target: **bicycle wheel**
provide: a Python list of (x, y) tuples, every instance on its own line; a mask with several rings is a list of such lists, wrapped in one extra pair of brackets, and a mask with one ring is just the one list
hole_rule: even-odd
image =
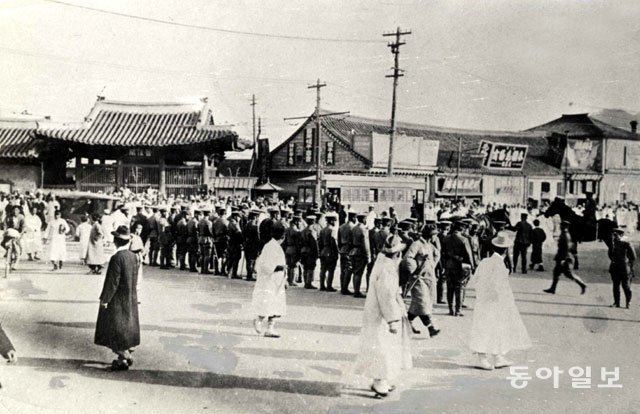
[(4, 278), (7, 278), (10, 272), (13, 253), (13, 247), (11, 243), (10, 243), (8, 247), (7, 254), (5, 262), (5, 265)]

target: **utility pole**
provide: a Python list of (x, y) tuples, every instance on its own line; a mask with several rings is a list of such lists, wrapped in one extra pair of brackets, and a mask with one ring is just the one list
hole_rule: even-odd
[(316, 89), (317, 92), (315, 114), (316, 127), (315, 142), (316, 169), (315, 192), (315, 201), (320, 208), (321, 204), (321, 171), (321, 162), (320, 151), (321, 147), (320, 143), (321, 129), (321, 118), (320, 109), (321, 101), (320, 88), (327, 86), (326, 83), (321, 83), (319, 78), (316, 83), (316, 84), (308, 86), (308, 89)]
[(459, 179), (460, 166), (461, 162), (462, 143), (462, 139), (459, 135), (458, 142), (458, 151), (457, 164), (456, 173), (455, 192), (455, 198), (454, 198), (457, 203), (458, 199)]
[(256, 131), (256, 116), (255, 109), (256, 103), (255, 94), (253, 93), (250, 105), (252, 106), (252, 110), (253, 132), (253, 150), (248, 177), (252, 176), (251, 175), (255, 158), (257, 158), (258, 154), (257, 142)]
[(391, 49), (391, 51), (394, 55), (394, 66), (392, 75), (387, 75), (385, 76), (394, 78), (393, 85), (392, 105), (391, 122), (390, 137), (389, 146), (388, 175), (393, 176), (393, 148), (396, 131), (396, 121), (395, 117), (396, 111), (396, 101), (398, 78), (404, 76), (401, 72), (403, 72), (403, 70), (399, 68), (399, 58), (400, 46), (406, 43), (401, 41), (401, 36), (411, 34), (411, 31), (402, 32), (399, 26), (396, 31), (397, 32), (383, 34), (384, 37), (391, 36), (395, 36), (395, 42), (387, 44)]

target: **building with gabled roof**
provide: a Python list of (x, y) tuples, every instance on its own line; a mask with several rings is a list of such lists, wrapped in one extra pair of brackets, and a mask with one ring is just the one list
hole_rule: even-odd
[[(251, 142), (240, 139), (237, 133), (227, 126), (215, 125), (211, 109), (204, 98), (198, 102), (176, 103), (142, 103), (111, 101), (99, 97), (84, 121), (72, 124), (39, 123), (35, 135), (40, 146), (40, 153), (45, 165), (45, 185), (70, 184), (81, 190), (111, 192), (123, 187), (139, 192), (152, 188), (166, 194), (191, 195), (201, 190), (209, 175), (214, 174), (213, 166), (224, 157), (224, 151), (242, 150), (251, 146)], [(68, 160), (74, 160), (74, 176), (69, 184), (66, 172)]]
[(584, 198), (586, 192), (592, 192), (597, 200), (602, 203), (611, 203), (628, 200), (640, 201), (640, 136), (637, 132), (637, 121), (632, 121), (628, 130), (623, 129), (610, 125), (584, 113), (577, 114), (564, 114), (559, 118), (529, 129), (528, 131), (546, 133), (552, 147), (555, 146), (564, 151), (560, 166), (566, 186), (566, 198), (571, 203), (575, 203)]
[(41, 169), (34, 134), (37, 127), (37, 121), (33, 119), (0, 119), (0, 191), (7, 192), (17, 189), (24, 190), (33, 190), (41, 185)]
[[(328, 111), (323, 113), (320, 147), (326, 197), (362, 210), (370, 203), (385, 209), (393, 204), (397, 211), (406, 214), (415, 203), (418, 209), (429, 199), (462, 196), (487, 202), (524, 203), (527, 199), (527, 181), (530, 174), (547, 175), (557, 180), (561, 171), (549, 161), (548, 141), (545, 132), (480, 131), (439, 127), (399, 122), (394, 147), (394, 177), (387, 177), (389, 121), (346, 115), (331, 115)], [(269, 158), (269, 174), (272, 180), (304, 203), (314, 203), (315, 159), (316, 130), (314, 117), (310, 116), (290, 137), (272, 151)], [(517, 149), (524, 151), (517, 163), (500, 159), (503, 166), (493, 166), (480, 151), (483, 143), (488, 143), (508, 154)]]

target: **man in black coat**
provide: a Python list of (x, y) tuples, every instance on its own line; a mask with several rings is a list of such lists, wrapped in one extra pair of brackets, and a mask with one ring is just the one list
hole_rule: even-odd
[(515, 238), (513, 258), (513, 270), (516, 271), (519, 256), (521, 256), (522, 262), (521, 270), (523, 274), (527, 274), (527, 251), (531, 243), (532, 235), (532, 226), (527, 222), (528, 214), (523, 212), (521, 215), (521, 221), (515, 225), (515, 229), (516, 233)]
[(558, 239), (558, 249), (555, 258), (556, 263), (553, 272), (553, 280), (550, 288), (543, 291), (547, 293), (555, 294), (560, 275), (564, 275), (568, 278), (576, 282), (581, 287), (581, 295), (586, 292), (587, 285), (577, 275), (573, 274), (573, 267), (575, 263), (576, 248), (569, 232), (570, 221), (561, 221), (561, 233)]
[(462, 230), (467, 226), (461, 220), (453, 224), (452, 233), (445, 237), (442, 242), (442, 249), (447, 286), (447, 298), (449, 309), (449, 315), (454, 316), (464, 316), (460, 310), (462, 303), (462, 289), (472, 270), (472, 253), (467, 239), (462, 234)]
[(133, 362), (131, 356), (132, 348), (140, 344), (140, 330), (138, 312), (137, 283), (140, 260), (136, 254), (130, 251), (128, 246), (131, 238), (129, 228), (123, 225), (113, 232), (116, 252), (110, 259), (100, 299), (100, 304), (94, 340), (95, 344), (110, 348), (118, 357), (112, 363), (111, 370), (127, 370)]
[(609, 269), (613, 284), (613, 291), (614, 303), (610, 306), (620, 308), (620, 287), (622, 286), (626, 301), (626, 308), (629, 310), (632, 293), (630, 286), (630, 282), (633, 277), (633, 270), (636, 259), (636, 255), (635, 251), (629, 242), (623, 238), (624, 234), (624, 228), (620, 228), (614, 229), (612, 248), (608, 252), (611, 263)]
[(245, 227), (243, 231), (243, 237), (244, 243), (243, 245), (246, 263), (246, 271), (247, 273), (246, 280), (250, 281), (254, 281), (255, 264), (261, 248), (261, 241), (259, 235), (258, 218), (261, 213), (261, 210), (253, 210), (249, 212), (247, 225)]

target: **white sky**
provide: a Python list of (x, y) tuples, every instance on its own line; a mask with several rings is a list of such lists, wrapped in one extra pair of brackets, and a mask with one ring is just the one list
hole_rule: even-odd
[(315, 90), (306, 88), (318, 78), (329, 85), (322, 89), (323, 108), (383, 119), (390, 117), (391, 79), (386, 78), (393, 58), (381, 34), (399, 27), (412, 30), (401, 50), (401, 65), (407, 72), (400, 80), (398, 114), (399, 120), (445, 126), (481, 129), (524, 129), (558, 117), (561, 113), (594, 112), (602, 108), (622, 108), (636, 113), (640, 108), (640, 1), (467, 0), (381, 0), (317, 1), (251, 0), (62, 0), (70, 3), (175, 22), (234, 30), (309, 37), (344, 38), (379, 41), (375, 43), (317, 42), (232, 34), (147, 22), (60, 5), (44, 0), (0, 0), (0, 116), (26, 110), (62, 121), (79, 121), (87, 114), (101, 90), (108, 99), (138, 101), (172, 101), (209, 96), (217, 123), (233, 123), (241, 135), (251, 136), (251, 93), (257, 94), (257, 112), (264, 120), (264, 134), (278, 142), (287, 137), (299, 121), (283, 122), (284, 117), (309, 115), (315, 107)]

